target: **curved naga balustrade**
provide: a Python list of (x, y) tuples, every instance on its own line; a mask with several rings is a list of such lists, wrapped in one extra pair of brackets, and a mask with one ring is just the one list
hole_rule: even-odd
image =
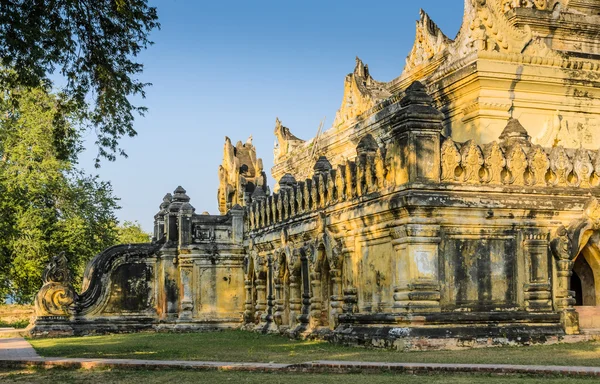
[(110, 277), (110, 272), (116, 268), (116, 264), (123, 256), (127, 259), (134, 258), (146, 258), (156, 253), (162, 245), (161, 243), (144, 243), (142, 244), (131, 244), (117, 245), (109, 248), (96, 256), (88, 264), (84, 273), (83, 286), (83, 292), (78, 296), (75, 304), (76, 312), (84, 314), (90, 312), (96, 305), (101, 298), (108, 287), (108, 281)]
[(163, 243), (146, 243), (144, 244), (133, 244), (117, 245), (109, 248), (96, 256), (88, 264), (84, 275), (83, 294), (76, 294), (71, 284), (70, 274), (67, 261), (63, 254), (56, 256), (46, 269), (44, 276), (44, 285), (36, 298), (36, 313), (38, 317), (70, 316), (72, 314), (86, 314), (93, 311), (106, 299), (112, 274), (119, 265), (138, 262), (150, 257), (160, 249)]

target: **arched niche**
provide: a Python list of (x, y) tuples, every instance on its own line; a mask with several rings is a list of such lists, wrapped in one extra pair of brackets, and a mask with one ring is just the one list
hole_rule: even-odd
[(571, 290), (575, 292), (575, 308), (579, 315), (579, 327), (582, 329), (594, 329), (600, 327), (600, 234), (595, 233), (574, 260), (571, 279)]
[(588, 242), (574, 261), (573, 270), (573, 275), (580, 279), (581, 285), (581, 298), (576, 297), (577, 305), (590, 306), (600, 306), (600, 233), (595, 233)]

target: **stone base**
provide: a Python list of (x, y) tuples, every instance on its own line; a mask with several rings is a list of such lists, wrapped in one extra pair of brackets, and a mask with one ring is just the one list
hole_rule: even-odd
[(49, 337), (62, 337), (75, 335), (75, 331), (72, 326), (72, 322), (68, 318), (60, 317), (37, 317), (32, 326), (28, 331), (30, 337), (38, 337), (42, 338)]
[(267, 321), (269, 322), (262, 322), (255, 326), (253, 330), (256, 332), (265, 333), (276, 333), (280, 332), (275, 322), (271, 321)]
[(576, 335), (580, 333), (579, 322), (579, 316), (577, 312), (573, 309), (569, 310), (563, 310), (560, 314), (560, 320), (563, 327), (567, 335)]
[(88, 319), (84, 320), (73, 318), (74, 319), (62, 318), (58, 319), (54, 317), (50, 319), (42, 318), (37, 318), (29, 333), (33, 337), (51, 337), (76, 336), (116, 333), (133, 333), (143, 331), (168, 332), (183, 332), (210, 331), (228, 329), (239, 329), (241, 324), (239, 319), (192, 320), (186, 321), (179, 320), (172, 322), (162, 322), (153, 317), (137, 317), (123, 317)]
[(328, 339), (333, 342), (348, 345), (393, 349), (406, 351), (415, 350), (460, 349), (501, 345), (511, 345), (558, 342), (565, 334), (561, 321), (561, 314), (552, 313), (509, 312), (482, 312), (478, 313), (445, 313), (412, 315), (382, 314), (340, 315), (340, 324)]

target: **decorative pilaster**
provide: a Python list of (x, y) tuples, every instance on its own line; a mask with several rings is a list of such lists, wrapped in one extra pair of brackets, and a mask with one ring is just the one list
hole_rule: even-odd
[(552, 299), (551, 286), (549, 280), (548, 257), (548, 234), (525, 234), (523, 242), (523, 248), (525, 259), (527, 280), (524, 286), (525, 309), (528, 311), (548, 311), (552, 310)]
[(180, 307), (180, 274), (178, 270), (178, 266), (177, 249), (173, 248), (164, 248), (160, 250), (159, 263), (159, 276), (158, 281), (160, 285), (159, 294), (159, 312), (161, 315), (161, 320), (170, 321), (177, 320)]
[(310, 273), (310, 277), (312, 290), (312, 296), (310, 299), (310, 321), (309, 323), (311, 328), (315, 328), (321, 325), (322, 300), (321, 284), (320, 273), (314, 272)]
[[(356, 287), (354, 272), (352, 266), (353, 265), (352, 256), (354, 253), (354, 247), (344, 247), (341, 251), (343, 261), (342, 264), (343, 272), (340, 277), (343, 277), (342, 282), (343, 303), (342, 308), (343, 313), (350, 314), (358, 311), (358, 291)], [(354, 236), (346, 236), (346, 244), (354, 244)]]
[(193, 260), (188, 258), (179, 258), (179, 266), (182, 298), (181, 298), (179, 316), (179, 321), (188, 321), (192, 319), (193, 315)]
[(409, 224), (392, 229), (393, 245), (397, 259), (396, 284), (394, 288), (394, 311), (399, 312), (422, 313), (424, 312), (440, 312), (440, 285), (438, 273), (438, 250), (440, 241), (439, 232), (439, 226), (433, 225)]
[(342, 293), (342, 288), (341, 269), (331, 269), (330, 272), (330, 276), (332, 283), (332, 287), (333, 293), (330, 304), (331, 305), (330, 314), (330, 318), (333, 318), (332, 326), (335, 327), (337, 326), (337, 321), (338, 317), (343, 311), (344, 297)]
[(300, 257), (301, 263), (301, 282), (302, 280), (301, 289), (301, 303), (300, 312), (297, 318), (298, 323), (295, 329), (297, 333), (305, 331), (308, 327), (309, 323), (311, 306), (311, 297), (309, 287), (310, 282), (308, 270), (308, 257), (304, 254)]
[(241, 206), (237, 204), (230, 209), (229, 213), (232, 217), (232, 231), (231, 235), (233, 244), (240, 245), (243, 243), (244, 229), (244, 210)]
[(289, 315), (290, 319), (290, 328), (293, 329), (297, 324), (297, 318), (301, 312), (301, 293), (299, 280), (301, 276), (290, 274), (289, 280), (290, 282), (290, 300), (289, 298), (290, 311)]
[(283, 325), (283, 319), (284, 303), (283, 286), (282, 281), (279, 277), (275, 277), (274, 282), (275, 295), (274, 308), (273, 320), (277, 326)]
[(256, 330), (262, 330), (267, 320), (268, 313), (267, 312), (268, 300), (267, 295), (268, 281), (269, 275), (267, 258), (263, 256), (257, 256), (255, 259), (255, 266), (256, 270), (255, 275), (256, 302), (255, 311), (255, 318), (258, 322)]
[(273, 257), (274, 256), (270, 255), (266, 257), (267, 267), (266, 296), (266, 305), (261, 315), (261, 319), (260, 330), (264, 332), (275, 332), (277, 329), (276, 325), (274, 322), (274, 309), (275, 303), (274, 282), (274, 278)]
[(255, 319), (261, 319), (265, 313), (267, 307), (266, 288), (267, 290), (266, 281), (267, 280), (258, 278), (255, 281), (255, 286), (257, 297), (255, 308)]

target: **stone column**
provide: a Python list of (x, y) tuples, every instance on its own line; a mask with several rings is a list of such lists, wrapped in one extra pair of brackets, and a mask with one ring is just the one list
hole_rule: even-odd
[(578, 315), (573, 306), (575, 303), (574, 292), (570, 290), (570, 280), (572, 273), (573, 263), (572, 259), (577, 255), (572, 256), (571, 245), (571, 240), (565, 227), (562, 226), (557, 229), (551, 242), (551, 248), (556, 261), (556, 267), (557, 285), (555, 293), (555, 304), (556, 310), (560, 312), (562, 324), (566, 334), (579, 334), (579, 320)]
[(300, 315), (297, 317), (299, 325), (296, 328), (297, 331), (301, 332), (305, 331), (308, 327), (309, 323), (311, 306), (311, 297), (309, 289), (310, 281), (308, 269), (308, 260), (306, 256), (302, 254), (301, 259), (301, 275), (302, 283), (301, 296), (302, 300), (301, 302)]
[(253, 283), (251, 277), (250, 279), (246, 278), (244, 282), (246, 297), (244, 305), (244, 323), (248, 324), (253, 322), (254, 318), (253, 297)]
[(275, 332), (277, 329), (274, 319), (275, 294), (274, 290), (273, 261), (272, 255), (266, 256), (266, 281), (265, 281), (262, 295), (266, 298), (260, 317), (261, 321), (259, 325), (260, 331), (267, 332)]
[(564, 259), (562, 260), (557, 260), (557, 272), (558, 288), (556, 294), (556, 307), (561, 315), (561, 322), (565, 329), (565, 334), (579, 334), (579, 320), (578, 315), (573, 306), (576, 301), (574, 297), (575, 293), (570, 290), (570, 279), (572, 275), (573, 261)]
[(274, 310), (273, 319), (277, 326), (282, 326), (282, 319), (284, 308), (284, 304), (283, 289), (282, 280), (277, 276), (274, 280), (275, 299), (274, 300)]
[(440, 312), (440, 285), (438, 273), (438, 249), (440, 241), (438, 225), (432, 225), (410, 224), (398, 227), (392, 230), (393, 244), (397, 260), (396, 283), (394, 289), (394, 311), (399, 312), (419, 313)]
[(267, 317), (266, 315), (267, 329), (269, 331), (276, 331), (277, 327), (274, 321), (275, 303), (275, 290), (274, 283), (275, 277), (273, 261), (273, 256), (270, 254), (267, 260), (268, 262), (267, 266), (268, 270), (267, 295)]
[(258, 278), (255, 281), (255, 286), (257, 297), (255, 308), (255, 320), (260, 320), (265, 312), (267, 307), (266, 288), (267, 288), (266, 284), (266, 280)]

